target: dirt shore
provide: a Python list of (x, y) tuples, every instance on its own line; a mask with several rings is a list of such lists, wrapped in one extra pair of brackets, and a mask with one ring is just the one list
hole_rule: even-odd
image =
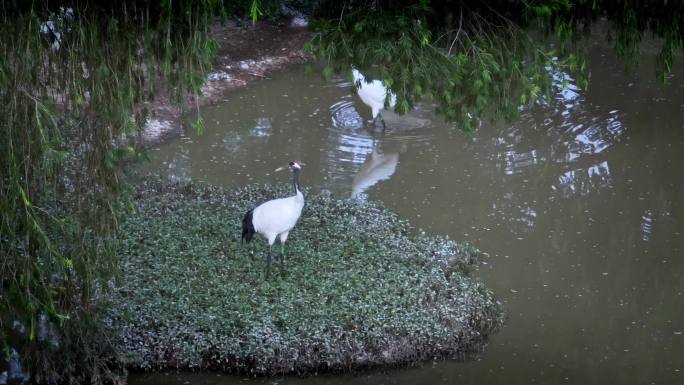
[[(239, 26), (234, 20), (212, 26), (211, 35), (219, 44), (214, 66), (202, 91), (199, 101), (200, 105), (211, 104), (221, 99), (225, 93), (266, 77), (270, 73), (292, 64), (302, 63), (310, 59), (303, 51), (304, 44), (312, 37), (306, 27), (296, 26), (288, 18), (277, 21), (261, 21), (255, 25)], [(170, 138), (180, 134), (184, 129), (181, 119), (182, 110), (173, 104), (165, 94), (155, 100), (144, 104), (141, 108), (147, 108), (148, 114), (147, 123), (139, 140), (142, 145), (148, 147), (157, 145)], [(186, 104), (188, 108), (196, 106), (195, 98), (191, 97)]]

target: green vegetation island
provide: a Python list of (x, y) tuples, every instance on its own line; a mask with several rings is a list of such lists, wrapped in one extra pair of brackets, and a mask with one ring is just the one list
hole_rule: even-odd
[(377, 204), (352, 199), (338, 200), (327, 194), (308, 194), (304, 211), (285, 248), (285, 271), (277, 267), (269, 279), (264, 279), (266, 243), (263, 239), (242, 245), (239, 237), (242, 213), (265, 200), (291, 195), (290, 186), (252, 185), (229, 192), (208, 186), (149, 183), (140, 187), (134, 199), (136, 211), (123, 223), (119, 258), (123, 285), (114, 292), (112, 325), (121, 329), (119, 343), (130, 367), (141, 369), (188, 368), (214, 369), (243, 374), (273, 374), (341, 371), (385, 365), (415, 364), (428, 359), (459, 356), (474, 350), (503, 323), (503, 311), (491, 292), (468, 273), (481, 255), (473, 246), (458, 244), (446, 238), (425, 235)]

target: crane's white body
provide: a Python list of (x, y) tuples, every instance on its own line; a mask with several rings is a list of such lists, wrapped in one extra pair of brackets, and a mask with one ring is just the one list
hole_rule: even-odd
[[(242, 219), (242, 241), (250, 242), (254, 234), (258, 233), (266, 237), (269, 245), (267, 257), (266, 277), (269, 278), (272, 255), (271, 248), (279, 236), (281, 247), (281, 271), (284, 272), (284, 244), (287, 240), (289, 233), (296, 224), (301, 215), (304, 204), (304, 197), (299, 186), (299, 173), (303, 164), (298, 161), (292, 161), (288, 165), (293, 175), (293, 185), (295, 194), (289, 197), (270, 200), (247, 212)], [(274, 171), (280, 171), (286, 167), (281, 167)]]
[(252, 221), (255, 231), (267, 238), (270, 247), (273, 245), (277, 237), (279, 236), (281, 244), (285, 243), (290, 232), (297, 222), (301, 215), (304, 204), (304, 195), (297, 189), (296, 195), (285, 198), (275, 199), (266, 202), (256, 207), (253, 211)]
[(362, 101), (372, 109), (372, 117), (374, 121), (382, 109), (384, 109), (386, 97), (389, 95), (389, 107), (394, 108), (396, 104), (396, 95), (388, 91), (386, 87), (378, 80), (374, 80), (371, 82), (366, 82), (366, 78), (356, 69), (352, 69), (354, 82), (357, 87), (357, 92)]

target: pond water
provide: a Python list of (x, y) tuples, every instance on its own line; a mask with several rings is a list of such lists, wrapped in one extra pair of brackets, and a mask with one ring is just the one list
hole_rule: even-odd
[[(476, 273), (500, 298), (509, 316), (504, 328), (492, 337), (482, 353), (467, 362), (440, 361), (413, 368), (328, 376), (247, 379), (219, 374), (143, 374), (130, 376), (130, 384), (212, 384), (251, 383), (306, 384), (504, 384), (684, 384), (684, 76), (680, 62), (668, 85), (662, 85), (653, 74), (654, 54), (644, 53), (638, 71), (628, 75), (609, 48), (599, 43), (590, 48), (592, 81), (590, 90), (558, 89), (552, 101), (526, 109), (515, 123), (483, 124), (471, 139), (432, 113), (429, 105), (421, 105), (406, 117), (385, 113), (388, 132), (369, 128), (370, 110), (350, 90), (351, 84), (343, 77), (325, 83), (317, 73), (308, 74), (301, 66), (228, 95), (223, 103), (202, 110), (208, 128), (202, 136), (188, 134), (151, 151), (149, 168), (175, 180), (195, 180), (228, 187), (252, 183), (287, 183), (289, 175), (272, 173), (275, 168), (294, 158), (306, 162), (301, 184), (315, 191), (327, 189), (337, 197), (378, 200), (426, 232), (450, 235), (453, 239), (470, 241), (489, 255)], [(306, 236), (295, 230), (290, 237)]]

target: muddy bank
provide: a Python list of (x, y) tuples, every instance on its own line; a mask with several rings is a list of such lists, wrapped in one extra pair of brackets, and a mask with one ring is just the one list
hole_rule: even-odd
[[(225, 93), (266, 77), (270, 73), (292, 64), (304, 63), (309, 58), (303, 51), (303, 47), (312, 35), (307, 29), (290, 19), (282, 19), (278, 21), (261, 21), (254, 25), (240, 26), (235, 20), (212, 26), (211, 34), (218, 44), (218, 48), (214, 67), (202, 89), (202, 95), (198, 101), (192, 97), (187, 100), (185, 109), (196, 108), (196, 101), (201, 105), (213, 103), (221, 99)], [(139, 140), (143, 146), (154, 146), (169, 138), (179, 134), (184, 128), (181, 121), (182, 111), (170, 102), (168, 95), (161, 94), (153, 101), (145, 103), (139, 107), (148, 111), (147, 123)]]
[(216, 188), (187, 185), (152, 184), (141, 187), (135, 201), (137, 210), (122, 226), (120, 256), (123, 286), (115, 292), (112, 320), (121, 337), (119, 343), (132, 369), (200, 368), (254, 374), (308, 373), (417, 363), (439, 357), (462, 357), (463, 352), (478, 347), (486, 336), (498, 328), (502, 321), (502, 312), (492, 293), (470, 275), (470, 268), (480, 256), (476, 250), (441, 237), (413, 234), (408, 224), (376, 204), (309, 194), (301, 220), (288, 239), (284, 274), (279, 273), (279, 259), (275, 260), (273, 277), (265, 281), (264, 239), (242, 246), (239, 239), (242, 214), (258, 202), (291, 192), (288, 184), (275, 187), (253, 185), (228, 193)]

